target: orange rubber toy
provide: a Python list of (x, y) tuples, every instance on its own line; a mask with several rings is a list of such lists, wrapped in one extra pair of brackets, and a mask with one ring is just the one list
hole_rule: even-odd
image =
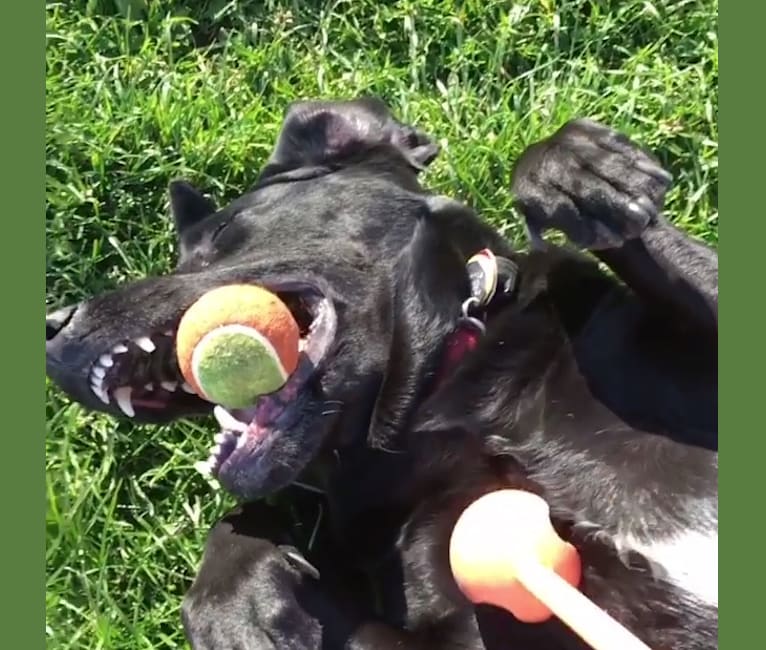
[(555, 615), (595, 650), (650, 650), (645, 644), (577, 589), (581, 578), (581, 562), (576, 549), (560, 538), (551, 524), (549, 507), (541, 497), (526, 491), (507, 489), (489, 493), (471, 504), (462, 514), (453, 531), (450, 543), (450, 564), (457, 584), (468, 599), (476, 604), (485, 603), (501, 607), (512, 613), (518, 620), (529, 623), (542, 622)]

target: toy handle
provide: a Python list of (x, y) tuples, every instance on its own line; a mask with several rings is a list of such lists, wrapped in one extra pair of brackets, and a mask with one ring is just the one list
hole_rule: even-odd
[(596, 604), (554, 572), (535, 562), (529, 562), (516, 565), (516, 579), (534, 596), (548, 607), (552, 612), (595, 650), (651, 650), (648, 646), (641, 641)]

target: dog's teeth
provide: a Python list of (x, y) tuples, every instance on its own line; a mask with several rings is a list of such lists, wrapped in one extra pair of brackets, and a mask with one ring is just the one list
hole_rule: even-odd
[(210, 448), (210, 456), (213, 458), (217, 458), (220, 454), (222, 449), (221, 445), (217, 444)]
[(178, 382), (172, 381), (162, 381), (161, 383), (161, 387), (165, 390), (169, 392), (174, 392), (177, 390), (178, 386)]
[(139, 338), (135, 339), (134, 343), (145, 352), (151, 354), (156, 350), (156, 346), (153, 342), (149, 337), (144, 336)]
[(149, 392), (153, 392), (154, 391), (154, 387), (152, 383), (146, 383), (143, 389)]
[(120, 354), (128, 352), (128, 347), (121, 343), (116, 345), (112, 348), (112, 353), (115, 354)]
[(172, 338), (174, 336), (174, 332), (171, 330), (167, 330), (163, 332), (164, 337), (165, 336), (170, 337)]
[(106, 405), (110, 405), (110, 400), (107, 391), (99, 384), (91, 383), (91, 388), (94, 394)]
[(187, 393), (192, 394), (196, 394), (195, 390), (186, 382), (184, 381), (181, 385), (182, 390)]
[(128, 386), (123, 386), (114, 390), (113, 395), (119, 407), (126, 416), (133, 417), (135, 413), (131, 400), (132, 387)]
[(218, 422), (222, 429), (231, 431), (235, 431), (244, 433), (247, 429), (248, 425), (246, 423), (242, 422), (236, 418), (224, 408), (217, 404), (214, 408), (214, 414)]
[(238, 437), (239, 433), (231, 430), (224, 430), (217, 433), (214, 437), (214, 441), (219, 444), (231, 441)]
[(102, 367), (107, 368), (111, 368), (114, 364), (112, 356), (108, 354), (104, 354), (99, 357), (99, 363)]
[(212, 465), (208, 459), (204, 461), (199, 461), (194, 464), (194, 468), (201, 474), (206, 477), (210, 476), (212, 473)]
[(225, 430), (214, 435), (213, 439), (216, 444), (221, 445), (234, 441), (239, 435), (239, 433), (233, 431)]
[(100, 379), (104, 378), (106, 374), (106, 369), (100, 366), (94, 366), (91, 371), (91, 375)]

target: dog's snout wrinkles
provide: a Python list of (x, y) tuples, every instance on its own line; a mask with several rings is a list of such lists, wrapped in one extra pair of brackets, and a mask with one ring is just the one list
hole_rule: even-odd
[(46, 315), (46, 343), (53, 340), (69, 322), (77, 309), (77, 305), (71, 305), (59, 309)]

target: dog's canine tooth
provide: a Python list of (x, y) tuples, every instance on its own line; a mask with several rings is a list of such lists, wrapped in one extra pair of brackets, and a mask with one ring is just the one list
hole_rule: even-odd
[(106, 390), (99, 384), (91, 383), (91, 388), (93, 392), (105, 405), (109, 405), (110, 401), (109, 396)]
[(106, 369), (98, 365), (97, 365), (92, 368), (91, 373), (92, 376), (97, 378), (102, 379), (105, 377), (106, 373)]
[(145, 352), (151, 354), (156, 350), (156, 346), (152, 340), (148, 336), (144, 336), (138, 338), (134, 340), (134, 343)]
[(195, 390), (186, 382), (184, 381), (181, 385), (182, 390), (187, 393), (192, 394), (196, 394)]
[(114, 364), (113, 357), (109, 354), (104, 354), (99, 357), (98, 363), (103, 367), (106, 368), (111, 368)]
[(206, 477), (210, 476), (212, 473), (212, 463), (208, 460), (203, 461), (199, 461), (194, 464), (194, 468), (201, 474)]
[(172, 381), (162, 381), (160, 384), (163, 389), (169, 392), (175, 392), (178, 387), (178, 382)]
[(149, 392), (153, 392), (154, 390), (154, 385), (151, 383), (146, 383), (143, 389)]
[(249, 428), (247, 424), (239, 420), (220, 405), (215, 405), (213, 412), (221, 428), (226, 431), (245, 432)]
[(112, 353), (115, 354), (122, 354), (128, 352), (128, 347), (121, 343), (116, 345), (112, 348)]
[(130, 417), (134, 417), (135, 413), (131, 400), (132, 387), (128, 386), (123, 386), (113, 390), (113, 395), (119, 407), (126, 416)]

